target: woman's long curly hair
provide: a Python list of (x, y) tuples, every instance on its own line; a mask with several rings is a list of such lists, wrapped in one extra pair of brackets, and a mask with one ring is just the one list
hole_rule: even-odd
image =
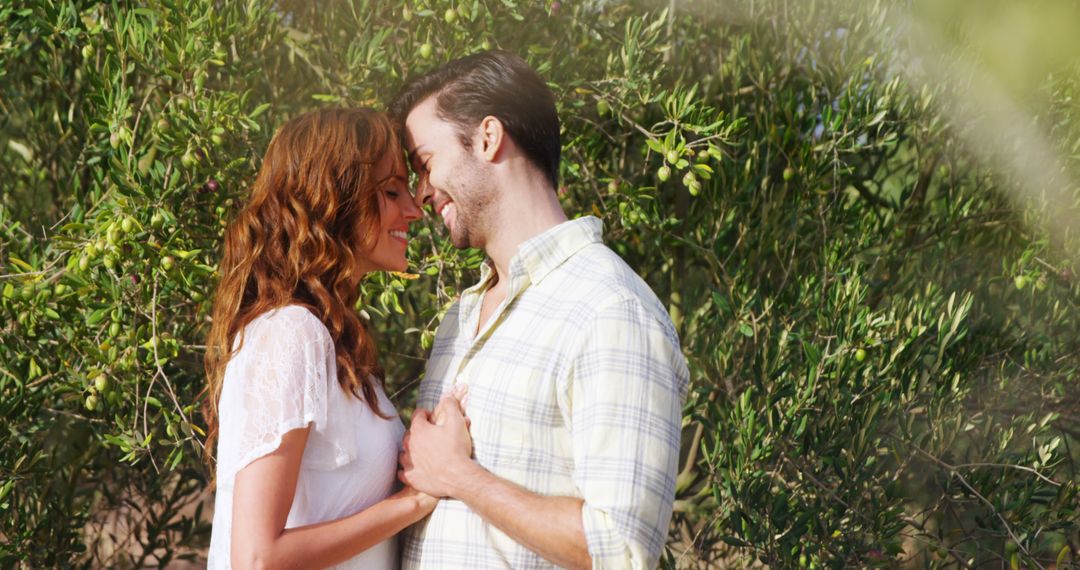
[(207, 384), (202, 408), (208, 425), (207, 457), (212, 463), (219, 424), (218, 407), (226, 365), (235, 352), (230, 349), (247, 324), (266, 311), (288, 305), (305, 306), (325, 324), (334, 342), (340, 387), (367, 403), (381, 418), (375, 384), (384, 382), (374, 342), (355, 310), (362, 275), (359, 261), (376, 243), (380, 229), (378, 188), (382, 181), (375, 178), (379, 166), (389, 161), (404, 161), (402, 150), (394, 128), (383, 114), (367, 108), (318, 110), (296, 117), (281, 127), (272, 139), (246, 205), (226, 230), (205, 361)]

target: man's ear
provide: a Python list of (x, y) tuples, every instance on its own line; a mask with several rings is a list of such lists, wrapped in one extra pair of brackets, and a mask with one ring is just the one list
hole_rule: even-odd
[(484, 159), (490, 162), (495, 160), (501, 151), (505, 141), (505, 132), (502, 122), (497, 118), (493, 116), (486, 116), (481, 122), (478, 128), (478, 135), (479, 139), (476, 147), (479, 151)]

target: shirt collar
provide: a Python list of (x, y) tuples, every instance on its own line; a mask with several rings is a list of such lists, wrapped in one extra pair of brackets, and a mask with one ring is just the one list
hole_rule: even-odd
[[(521, 277), (528, 276), (528, 281), (533, 284), (538, 283), (552, 271), (581, 249), (594, 243), (602, 243), (602, 221), (594, 216), (585, 216), (557, 225), (519, 245), (518, 252), (511, 260), (509, 268), (510, 275), (506, 277), (511, 283), (519, 281)], [(480, 267), (480, 277), (477, 283), (465, 291), (465, 293), (478, 293), (486, 289), (495, 272), (493, 264), (488, 258)]]
[(526, 241), (519, 246), (517, 254), (511, 261), (511, 276), (523, 271), (528, 274), (530, 282), (536, 285), (553, 270), (586, 246), (596, 243), (602, 243), (602, 221), (593, 216), (586, 216), (564, 222)]

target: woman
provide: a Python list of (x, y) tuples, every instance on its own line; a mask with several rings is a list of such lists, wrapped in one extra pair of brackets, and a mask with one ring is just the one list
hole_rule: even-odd
[(206, 410), (211, 433), (208, 450), (217, 438), (216, 507), (208, 564), (210, 568), (301, 567), (397, 568), (397, 551), (392, 536), (432, 511), (436, 500), (409, 488), (393, 493), (403, 427), (384, 392), (374, 342), (354, 310), (362, 277), (372, 271), (405, 269), (408, 225), (421, 216), (409, 193), (403, 154), (389, 121), (381, 114), (368, 109), (336, 109), (311, 112), (286, 123), (272, 139), (249, 200), (227, 231), (206, 359), (208, 381)]

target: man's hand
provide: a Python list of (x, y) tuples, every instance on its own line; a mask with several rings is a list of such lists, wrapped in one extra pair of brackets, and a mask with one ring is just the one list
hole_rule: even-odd
[(471, 459), (472, 444), (468, 429), (468, 421), (462, 408), (461, 400), (464, 396), (464, 390), (456, 387), (454, 392), (444, 397), (433, 413), (419, 408), (414, 413), (410, 430), (406, 435), (400, 460), (402, 468), (399, 472), (399, 478), (406, 484), (435, 497), (451, 496), (456, 488), (455, 482), (474, 464)]

